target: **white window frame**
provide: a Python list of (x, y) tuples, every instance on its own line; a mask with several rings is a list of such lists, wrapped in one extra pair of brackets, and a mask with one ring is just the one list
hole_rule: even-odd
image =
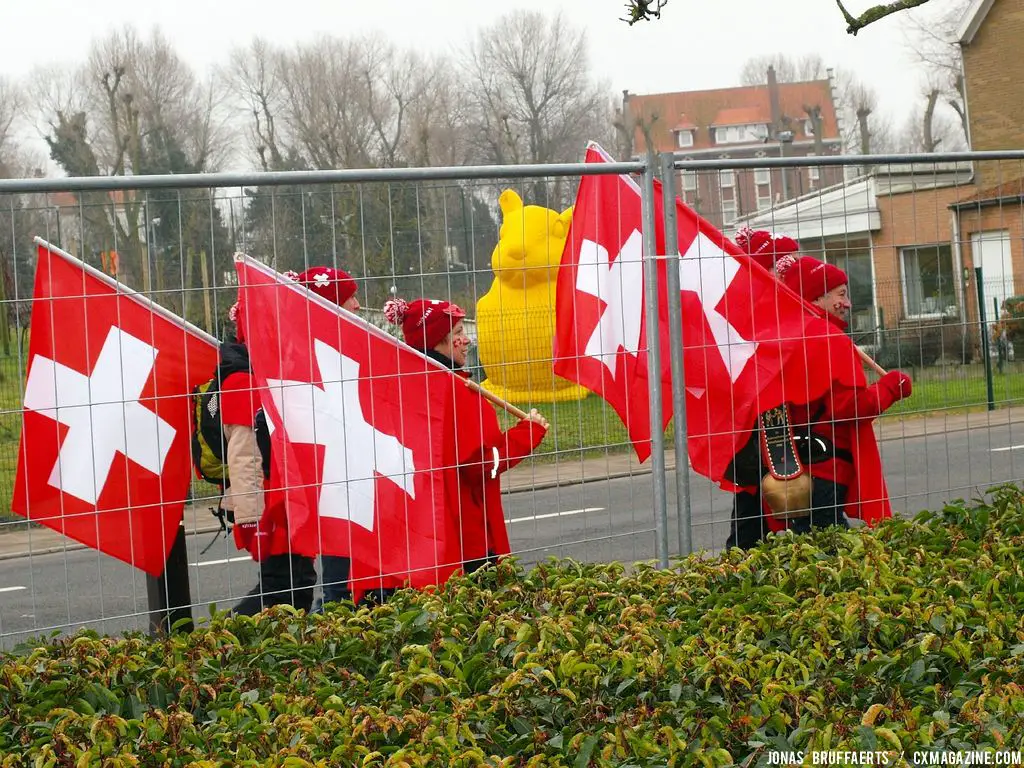
[(719, 185), (721, 189), (731, 189), (735, 187), (735, 171), (732, 169), (724, 169), (719, 171)]
[[(722, 199), (721, 206), (723, 223), (727, 225), (732, 224), (738, 217), (738, 208), (737, 201), (734, 197), (733, 199)], [(731, 211), (731, 219), (727, 212), (727, 206)]]
[(687, 169), (683, 169), (680, 171), (681, 177), (681, 188), (685, 191), (696, 191), (698, 188), (698, 176), (696, 170)]
[(955, 274), (954, 276), (953, 271), (955, 264), (955, 257), (952, 246), (946, 242), (927, 243), (901, 247), (899, 251), (900, 257), (900, 281), (903, 304), (904, 318), (910, 320), (931, 320), (949, 317), (944, 311), (912, 313), (909, 304), (909, 293), (906, 262), (906, 258), (909, 252), (914, 252), (925, 249), (935, 249), (950, 248), (950, 273), (949, 278), (953, 286), (953, 301), (958, 315), (962, 311), (957, 302)]
[(694, 131), (687, 129), (677, 131), (677, 148), (691, 148), (694, 144)]
[(754, 171), (754, 184), (760, 186), (764, 185), (771, 186), (771, 168), (756, 168)]

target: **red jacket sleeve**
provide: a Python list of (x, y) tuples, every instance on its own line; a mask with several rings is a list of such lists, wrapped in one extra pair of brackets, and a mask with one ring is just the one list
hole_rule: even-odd
[(833, 386), (831, 400), (831, 418), (836, 421), (847, 421), (876, 418), (898, 401), (910, 395), (910, 378), (898, 371), (890, 371), (873, 385), (862, 387)]
[(540, 425), (528, 420), (523, 420), (500, 435), (499, 439), (485, 442), (480, 448), (470, 454), (464, 462), (460, 462), (460, 468), (464, 471), (480, 472), (489, 476), (502, 474), (516, 466), (538, 446), (546, 434), (546, 429)]
[(257, 387), (256, 379), (249, 373), (243, 372), (235, 372), (224, 378), (221, 387), (221, 396), (220, 410), (222, 423), (227, 425), (231, 424), (252, 427), (255, 421), (255, 416), (261, 405), (260, 396)]

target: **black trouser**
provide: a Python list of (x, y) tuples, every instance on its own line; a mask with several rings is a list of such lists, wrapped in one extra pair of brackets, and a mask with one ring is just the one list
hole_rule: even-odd
[(338, 602), (352, 599), (350, 580), (351, 561), (349, 557), (321, 555), (323, 603)]
[(290, 604), (299, 609), (309, 611), (312, 607), (314, 591), (317, 577), (313, 558), (290, 554), (269, 556), (260, 563), (260, 580), (256, 587), (236, 606), (233, 612), (240, 615), (254, 615), (267, 607), (280, 604)]
[[(813, 528), (823, 528), (834, 526), (849, 527), (843, 515), (847, 494), (847, 488), (832, 481), (814, 478), (812, 486), (811, 511), (807, 517), (788, 520), (788, 528), (797, 533), (808, 533)], [(738, 547), (744, 549), (750, 549), (762, 541), (770, 531), (760, 494), (735, 493), (730, 534), (726, 543), (727, 548)]]
[[(378, 589), (367, 590), (359, 601), (359, 605), (373, 606), (382, 604), (388, 600), (398, 590), (395, 588), (376, 588)], [(478, 570), (486, 565), (493, 565), (497, 563), (499, 557), (494, 553), (489, 551), (485, 558), (469, 561), (464, 564), (464, 573), (470, 574)], [(326, 581), (326, 565), (325, 567), (325, 583)]]

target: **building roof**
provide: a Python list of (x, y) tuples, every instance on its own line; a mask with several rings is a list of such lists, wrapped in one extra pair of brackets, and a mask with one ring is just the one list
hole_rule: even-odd
[(735, 227), (748, 226), (753, 229), (767, 229), (778, 235), (785, 235), (797, 240), (825, 238), (841, 235), (851, 235), (877, 231), (881, 226), (881, 216), (877, 204), (875, 177), (867, 176), (849, 183), (844, 183), (812, 193), (767, 210), (736, 220)]
[(894, 164), (875, 169), (871, 174), (808, 194), (774, 207), (737, 220), (736, 226), (749, 226), (753, 229), (769, 229), (775, 233), (800, 239), (862, 234), (879, 230), (882, 224), (877, 198), (950, 187), (962, 187), (970, 181), (972, 170), (969, 161), (933, 164), (919, 163)]
[(984, 21), (995, 0), (972, 0), (963, 17), (957, 30), (957, 37), (962, 46), (972, 44), (974, 38)]
[(771, 122), (770, 114), (766, 120), (758, 106), (743, 106), (726, 108), (719, 111), (710, 125), (716, 127), (723, 126), (736, 126)]
[[(649, 126), (660, 152), (676, 148), (674, 133), (684, 123), (692, 124), (695, 131), (693, 150), (714, 148), (709, 129), (713, 126), (748, 124), (772, 124), (772, 114), (768, 85), (759, 85), (709, 90), (651, 94), (628, 94), (627, 109), (635, 120)], [(792, 120), (796, 141), (810, 141), (814, 138), (803, 132), (803, 121), (809, 118), (805, 108), (820, 106), (823, 131), (822, 139), (827, 141), (840, 139), (838, 122), (829, 79), (794, 83), (779, 83), (780, 111)], [(640, 152), (646, 149), (643, 132), (638, 124), (634, 143)], [(731, 149), (738, 145), (728, 145)]]
[(1011, 202), (1024, 202), (1024, 177), (1015, 179), (980, 190), (974, 194), (948, 206), (955, 209), (960, 208), (979, 207)]

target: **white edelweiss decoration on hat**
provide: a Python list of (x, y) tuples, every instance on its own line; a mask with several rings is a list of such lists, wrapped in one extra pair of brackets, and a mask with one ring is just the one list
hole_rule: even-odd
[(326, 287), (329, 283), (329, 275), (326, 273), (318, 273), (313, 276), (315, 286), (321, 288)]

